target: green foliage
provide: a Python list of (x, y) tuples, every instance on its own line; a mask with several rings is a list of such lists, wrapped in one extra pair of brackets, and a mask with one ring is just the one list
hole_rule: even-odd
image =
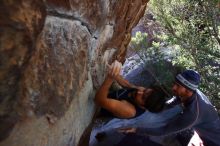
[(131, 39), (131, 43), (133, 46), (131, 47), (137, 51), (140, 51), (141, 50), (147, 46), (147, 40), (146, 42), (147, 39), (147, 35), (148, 37), (147, 33), (141, 33), (139, 30), (137, 33), (136, 31), (135, 37), (132, 37)]
[(190, 69), (194, 68), (195, 70), (196, 66), (196, 65), (194, 61), (193, 62), (193, 57), (187, 52), (188, 51), (183, 49), (179, 46), (175, 46), (174, 48), (177, 53), (178, 54), (174, 57), (172, 61), (173, 65), (177, 66), (181, 66), (181, 67), (186, 69), (188, 68), (192, 68)]
[(150, 6), (157, 20), (165, 29), (164, 33), (166, 37), (161, 37), (160, 39), (170, 45), (179, 47), (174, 47), (174, 49), (177, 53), (173, 60), (173, 64), (181, 66), (184, 68), (188, 68), (195, 69), (202, 75), (202, 80), (201, 89), (215, 102), (216, 106), (220, 109), (220, 102), (219, 98), (220, 92), (220, 33), (219, 35), (220, 27), (220, 7), (219, 9), (220, 2), (217, 0), (152, 0)]
[[(136, 32), (136, 35), (131, 39), (130, 46), (133, 50), (134, 51), (138, 54), (142, 61), (145, 65), (145, 67), (148, 71), (153, 77), (155, 79), (155, 83), (153, 84), (157, 84), (169, 86), (173, 83), (173, 73), (170, 69), (171, 64), (165, 60), (165, 55), (163, 51), (161, 49), (161, 43), (159, 42), (152, 42), (152, 44), (149, 48), (149, 44), (147, 44), (147, 41), (148, 37), (147, 33)], [(163, 37), (166, 38), (165, 34), (159, 37)]]
[(167, 85), (171, 85), (173, 73), (170, 69), (165, 60), (166, 56), (164, 53), (163, 48), (172, 48), (171, 52), (172, 64), (179, 67), (181, 69), (195, 69), (202, 75), (202, 81), (200, 88), (214, 103), (219, 110), (220, 108), (220, 32), (220, 0), (152, 0), (150, 3), (149, 8), (152, 12), (157, 22), (162, 28), (159, 33), (155, 33), (153, 37), (158, 39), (158, 41), (151, 44), (147, 44), (148, 34), (139, 32), (133, 37), (130, 45), (146, 63), (148, 69), (154, 73), (156, 78), (162, 83)]

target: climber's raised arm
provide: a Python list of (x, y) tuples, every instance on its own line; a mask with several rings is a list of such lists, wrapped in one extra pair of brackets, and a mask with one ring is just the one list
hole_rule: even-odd
[[(158, 112), (162, 110), (165, 102), (164, 99), (164, 95), (159, 89), (155, 88), (146, 88), (138, 86), (135, 86), (131, 84), (127, 81), (121, 77), (119, 75), (121, 70), (122, 64), (117, 61), (116, 61), (110, 66), (109, 67), (109, 71), (106, 78), (100, 88), (97, 92), (95, 98), (95, 102), (104, 109), (111, 113), (113, 115), (119, 118), (133, 118), (138, 116), (144, 113), (146, 109), (147, 109), (152, 112)], [(109, 93), (109, 89), (115, 79), (117, 81), (123, 86), (128, 88), (123, 88), (119, 90)]]
[(120, 118), (129, 118), (134, 116), (136, 112), (135, 108), (129, 104), (128, 103), (113, 99), (109, 98), (108, 97), (109, 89), (111, 86), (116, 76), (118, 76), (120, 73), (122, 65), (117, 61), (116, 61), (109, 67), (109, 71), (107, 76), (103, 83), (97, 92), (95, 98), (95, 102), (100, 106), (110, 112), (114, 115)]

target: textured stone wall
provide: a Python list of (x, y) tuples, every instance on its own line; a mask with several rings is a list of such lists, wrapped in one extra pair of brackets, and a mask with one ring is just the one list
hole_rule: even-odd
[(105, 74), (106, 64), (116, 58), (123, 61), (130, 38), (131, 29), (135, 26), (143, 15), (148, 0), (44, 0), (2, 0), (0, 3), (0, 101), (0, 146), (65, 146), (63, 145), (73, 146), (77, 144), (81, 135), (91, 120), (94, 110), (94, 105), (93, 100), (95, 89), (100, 86)]

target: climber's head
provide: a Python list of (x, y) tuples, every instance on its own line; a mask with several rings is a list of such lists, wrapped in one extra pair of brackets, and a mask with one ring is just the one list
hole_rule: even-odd
[(141, 107), (142, 107), (150, 111), (151, 112), (160, 112), (163, 108), (165, 104), (165, 99), (167, 95), (166, 94), (161, 88), (162, 87), (157, 86), (153, 86), (153, 87), (146, 89), (141, 93), (137, 94), (135, 99), (137, 104)]

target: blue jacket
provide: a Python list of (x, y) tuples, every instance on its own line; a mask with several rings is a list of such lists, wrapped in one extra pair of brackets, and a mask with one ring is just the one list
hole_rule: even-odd
[(183, 106), (183, 111), (179, 114), (176, 115), (164, 125), (160, 127), (154, 128), (149, 128), (148, 126), (146, 127), (142, 125), (142, 127), (137, 126), (137, 133), (145, 133), (150, 136), (162, 136), (179, 133), (189, 129), (194, 129), (199, 135), (203, 140), (207, 140), (210, 141), (216, 145), (220, 145), (220, 120), (218, 116), (218, 114), (216, 110), (210, 102), (209, 100), (201, 91), (197, 90), (193, 95), (191, 99)]

